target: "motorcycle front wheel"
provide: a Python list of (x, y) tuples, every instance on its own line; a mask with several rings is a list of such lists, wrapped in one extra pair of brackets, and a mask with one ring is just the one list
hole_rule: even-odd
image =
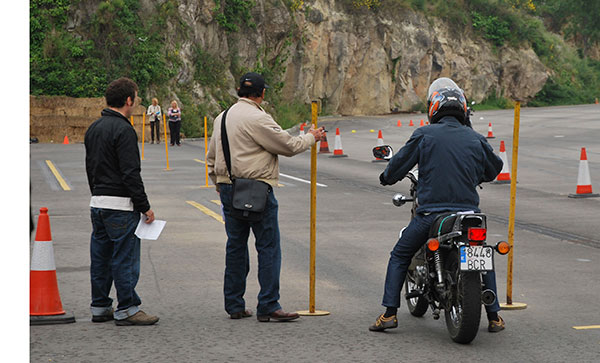
[[(428, 307), (428, 303), (427, 299), (423, 296), (411, 298), (406, 300), (409, 311), (413, 316), (420, 317), (424, 315), (427, 311)], [(419, 286), (416, 282), (416, 272), (414, 268), (412, 263), (407, 272), (405, 280), (405, 290), (406, 294), (410, 293), (411, 291), (418, 290), (424, 291), (424, 286)]]
[(463, 344), (468, 344), (475, 338), (478, 332), (481, 318), (481, 277), (479, 272), (472, 272), (460, 271), (458, 254), (458, 250), (452, 250), (446, 257), (445, 268), (447, 276), (446, 283), (450, 293), (449, 299), (445, 313), (446, 326), (453, 341)]

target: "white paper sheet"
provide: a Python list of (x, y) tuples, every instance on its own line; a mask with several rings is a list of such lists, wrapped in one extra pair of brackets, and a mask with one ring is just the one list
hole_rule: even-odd
[(138, 238), (142, 239), (151, 240), (157, 240), (166, 224), (166, 221), (162, 220), (154, 220), (152, 223), (148, 224), (144, 222), (144, 217), (143, 215), (136, 229), (135, 234)]

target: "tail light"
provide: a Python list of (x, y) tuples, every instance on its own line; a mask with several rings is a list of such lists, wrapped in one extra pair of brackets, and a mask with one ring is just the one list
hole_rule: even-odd
[(433, 251), (437, 251), (439, 248), (439, 240), (433, 238), (428, 240), (427, 245), (428, 249), (433, 252)]
[(471, 241), (485, 241), (486, 239), (486, 229), (484, 228), (478, 228), (470, 227), (472, 228), (468, 228), (468, 239)]

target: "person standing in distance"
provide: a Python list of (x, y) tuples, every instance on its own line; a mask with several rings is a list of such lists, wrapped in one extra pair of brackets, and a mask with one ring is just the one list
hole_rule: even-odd
[(155, 128), (156, 130), (156, 140), (157, 144), (160, 144), (160, 128), (161, 108), (158, 104), (157, 98), (152, 98), (152, 104), (147, 109), (147, 114), (149, 119), (151, 131), (151, 144), (154, 144), (155, 134)]
[(248, 239), (251, 229), (255, 237), (258, 256), (258, 276), (260, 291), (258, 295), (257, 318), (259, 322), (267, 322), (271, 320), (286, 321), (297, 319), (299, 314), (284, 312), (279, 302), (279, 289), (281, 261), (280, 235), (278, 223), (278, 204), (272, 188), (277, 186), (279, 173), (278, 154), (290, 157), (306, 150), (324, 137), (324, 128), (316, 129), (312, 127), (306, 135), (292, 136), (280, 127), (270, 115), (260, 106), (264, 99), (267, 86), (262, 76), (251, 72), (241, 77), (238, 92), (239, 100), (227, 110), (226, 127), (230, 149), (232, 174), (237, 178), (246, 178), (260, 180), (270, 185), (266, 206), (261, 220), (257, 222), (250, 222), (234, 218), (232, 214), (232, 185), (223, 152), (221, 137), (221, 124), (223, 112), (215, 119), (207, 157), (208, 172), (219, 193), (224, 213), (227, 238), (226, 251), (226, 262), (224, 278), (224, 294), (225, 310), (233, 320), (252, 316), (252, 312), (246, 308), (244, 296), (249, 268)]
[(181, 146), (180, 141), (181, 119), (181, 110), (178, 106), (177, 101), (172, 101), (171, 106), (168, 110), (169, 123), (169, 127), (171, 136), (170, 145), (173, 146), (177, 143), (177, 146)]
[[(92, 322), (115, 320), (116, 325), (153, 325), (160, 319), (156, 316), (148, 315), (140, 310), (141, 300), (135, 290), (140, 275), (140, 240), (134, 233), (143, 213), (146, 223), (153, 223), (154, 217), (144, 187), (140, 173), (141, 169), (137, 135), (129, 120), (137, 95), (138, 88), (135, 82), (127, 78), (121, 78), (112, 82), (104, 93), (108, 107), (102, 111), (101, 118), (95, 121), (87, 130), (84, 141), (86, 153), (86, 169), (89, 186), (92, 195), (90, 203), (91, 211), (92, 231), (90, 248), (91, 260), (90, 268), (92, 300), (91, 304)], [(113, 281), (117, 294), (118, 304), (115, 312), (112, 306), (112, 300), (109, 295)]]

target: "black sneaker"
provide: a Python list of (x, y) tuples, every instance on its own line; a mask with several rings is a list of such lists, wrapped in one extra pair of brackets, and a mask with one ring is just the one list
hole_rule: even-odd
[(493, 333), (495, 332), (499, 332), (505, 329), (505, 323), (503, 319), (499, 316), (498, 315), (498, 320), (490, 320), (489, 323), (488, 327), (488, 331)]
[(369, 328), (370, 331), (383, 331), (386, 329), (397, 328), (398, 324), (396, 315), (393, 315), (389, 317), (384, 317), (384, 314), (381, 314), (373, 325), (372, 324)]
[(92, 322), (99, 323), (114, 320), (113, 312), (114, 314), (114, 309), (111, 309), (109, 313), (101, 315), (93, 315), (92, 318)]

